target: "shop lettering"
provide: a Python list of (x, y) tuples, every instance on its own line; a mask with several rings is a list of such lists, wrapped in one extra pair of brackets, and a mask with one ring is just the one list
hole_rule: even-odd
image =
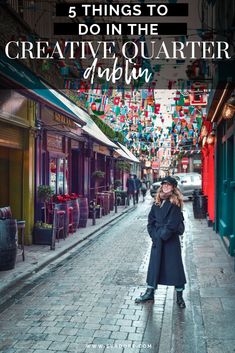
[(71, 120), (68, 118), (62, 115), (56, 114), (55, 113), (54, 118), (55, 121), (67, 126), (71, 127), (69, 128), (77, 129), (77, 127), (76, 123)]

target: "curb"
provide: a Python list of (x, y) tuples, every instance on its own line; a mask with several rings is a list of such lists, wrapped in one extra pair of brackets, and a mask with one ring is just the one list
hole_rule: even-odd
[(172, 318), (174, 302), (174, 287), (170, 286), (167, 289), (167, 294), (165, 302), (165, 306), (164, 311), (162, 325), (161, 333), (159, 342), (159, 346), (158, 353), (171, 353), (172, 331), (173, 333), (172, 326)]
[[(134, 206), (133, 206), (125, 210), (124, 211), (105, 223), (101, 225), (94, 230), (93, 230), (82, 238), (78, 239), (75, 243), (71, 244), (67, 247), (62, 249), (57, 253), (52, 256), (41, 263), (37, 265), (29, 271), (26, 272), (21, 274), (9, 283), (8, 283), (0, 289), (0, 296), (2, 296), (6, 294), (6, 292), (14, 288), (20, 282), (27, 279), (31, 276), (34, 275), (40, 271), (53, 261), (57, 260), (64, 255), (83, 242), (109, 225), (113, 223), (114, 225), (123, 215), (123, 217), (127, 215), (129, 212), (136, 210)], [(63, 260), (62, 258), (61, 261)]]

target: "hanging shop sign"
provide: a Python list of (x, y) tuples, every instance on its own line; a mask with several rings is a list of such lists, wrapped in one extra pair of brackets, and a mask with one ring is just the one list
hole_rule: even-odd
[(153, 161), (152, 164), (152, 169), (157, 170), (155, 169), (159, 169), (159, 162), (155, 161)]
[(190, 105), (198, 106), (206, 106), (207, 104), (208, 94), (205, 86), (200, 83), (194, 83), (196, 84), (192, 85), (192, 91), (189, 96), (190, 100)]
[(95, 143), (93, 145), (93, 151), (96, 152), (109, 156), (110, 156), (110, 152), (108, 148), (105, 146), (99, 145)]
[[(187, 157), (183, 157), (185, 158), (182, 158), (181, 164), (184, 166), (185, 164), (187, 166), (189, 163), (189, 159)], [(184, 169), (186, 169), (185, 167)]]
[(200, 166), (201, 164), (201, 160), (193, 160), (193, 164), (197, 166)]
[(71, 140), (71, 149), (77, 149), (75, 150), (79, 149), (80, 145), (78, 141), (74, 140)]
[(55, 112), (54, 115), (54, 121), (55, 121), (62, 124), (62, 125), (67, 126), (73, 129), (77, 129), (78, 127), (76, 123), (71, 119), (65, 116)]

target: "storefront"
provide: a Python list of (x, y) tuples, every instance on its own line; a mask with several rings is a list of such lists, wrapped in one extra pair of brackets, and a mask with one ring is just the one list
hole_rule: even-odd
[[(54, 90), (53, 93), (57, 99), (69, 109), (83, 122), (81, 138), (84, 140), (83, 145), (79, 145), (80, 164), (79, 164), (82, 169), (84, 178), (82, 184), (83, 186), (79, 193), (88, 198), (89, 200), (95, 198), (95, 192), (108, 190), (113, 183), (113, 161), (112, 152), (119, 147), (111, 141), (99, 128), (92, 119), (87, 112), (77, 106), (65, 96)], [(97, 171), (103, 172), (103, 177), (98, 178), (93, 174)], [(77, 191), (74, 187), (73, 190)]]
[(116, 156), (120, 155), (121, 161), (121, 163), (119, 158), (115, 162), (114, 172), (115, 180), (120, 180), (122, 184), (124, 190), (126, 190), (126, 183), (130, 173), (131, 174), (137, 175), (137, 177), (141, 179), (141, 165), (139, 160), (133, 155), (131, 151), (128, 150), (125, 146), (118, 142), (117, 144), (119, 148), (116, 151), (115, 157)]
[[(65, 115), (55, 112), (55, 111), (44, 106), (41, 106), (40, 113), (40, 133), (37, 137), (37, 146), (35, 160), (36, 158), (36, 173), (35, 171), (36, 181), (35, 186), (37, 187), (42, 184), (50, 185), (55, 195), (56, 194), (64, 194), (74, 192), (82, 195), (84, 187), (83, 183), (84, 169), (83, 157), (82, 150), (83, 152), (84, 139), (81, 135), (81, 127), (72, 119)], [(40, 206), (37, 211), (37, 219), (40, 215)], [(36, 205), (38, 205), (38, 200), (36, 200)]]
[[(0, 87), (0, 155), (1, 161), (0, 165), (1, 171), (0, 182), (4, 185), (3, 192), (1, 190), (0, 203), (1, 206), (10, 206), (14, 218), (26, 220), (25, 237), (26, 244), (32, 244), (32, 233), (35, 217), (35, 197), (37, 188), (42, 182), (53, 183), (56, 191), (61, 188), (65, 191), (71, 184), (71, 180), (67, 179), (66, 171), (71, 163), (68, 158), (71, 148), (72, 138), (76, 139), (81, 130), (75, 132), (72, 126), (66, 126), (66, 118), (70, 119), (81, 126), (85, 125), (69, 108), (53, 95), (53, 90), (47, 86), (26, 67), (16, 61), (12, 62), (4, 56), (0, 50), (0, 76), (1, 80)], [(57, 169), (61, 173), (55, 176), (47, 169), (43, 167), (50, 162), (53, 164), (53, 157), (56, 164)], [(54, 135), (57, 127), (63, 125), (63, 134)], [(71, 134), (69, 141), (65, 136), (65, 131)], [(64, 121), (58, 121), (58, 117), (62, 113)], [(47, 129), (47, 122), (52, 121), (52, 126)], [(45, 121), (40, 120), (43, 116)]]
[(34, 175), (34, 139), (35, 103), (19, 92), (5, 88), (0, 89), (0, 182), (1, 186), (0, 199), (0, 207), (10, 206), (12, 211), (12, 216), (17, 219), (26, 221), (25, 238), (26, 243), (31, 243), (31, 232), (34, 221), (33, 202), (34, 191), (33, 187)]
[(201, 169), (202, 177), (202, 190), (204, 195), (207, 196), (208, 214), (208, 225), (213, 225), (215, 220), (215, 157), (215, 132), (211, 123), (205, 120), (202, 126), (200, 140), (201, 140), (202, 154), (202, 171)]
[(234, 218), (235, 210), (235, 159), (235, 124), (234, 119), (228, 120), (223, 119), (218, 126), (217, 139), (217, 206), (216, 204), (217, 212), (216, 229), (219, 233), (227, 246), (229, 253), (234, 256), (235, 246), (235, 216)]
[[(215, 164), (215, 178), (216, 182), (215, 195), (215, 229), (221, 237), (231, 257), (235, 255), (235, 184), (235, 112), (234, 87), (227, 83), (225, 88), (222, 90), (217, 90), (214, 96), (208, 116), (208, 118), (212, 123), (216, 124)], [(216, 108), (213, 109), (213, 104), (216, 104)]]
[(97, 192), (109, 191), (114, 182), (113, 175), (113, 165), (112, 148), (109, 148), (96, 142), (93, 142), (93, 147), (92, 156), (90, 162), (91, 179), (90, 180), (90, 197), (92, 200)]

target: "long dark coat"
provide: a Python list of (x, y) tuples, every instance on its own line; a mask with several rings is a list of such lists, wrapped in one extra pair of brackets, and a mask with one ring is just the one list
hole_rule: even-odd
[(136, 183), (134, 178), (128, 178), (126, 183), (127, 191), (130, 194), (134, 194), (137, 188), (136, 187)]
[(183, 287), (186, 281), (181, 254), (181, 249), (179, 237), (177, 230), (179, 224), (182, 220), (181, 208), (173, 204), (167, 199), (161, 207), (155, 204), (152, 207), (148, 217), (148, 226), (147, 226), (149, 234), (153, 241), (149, 263), (147, 277), (147, 284), (154, 287), (156, 289), (158, 284), (169, 285), (173, 285), (177, 287)]

